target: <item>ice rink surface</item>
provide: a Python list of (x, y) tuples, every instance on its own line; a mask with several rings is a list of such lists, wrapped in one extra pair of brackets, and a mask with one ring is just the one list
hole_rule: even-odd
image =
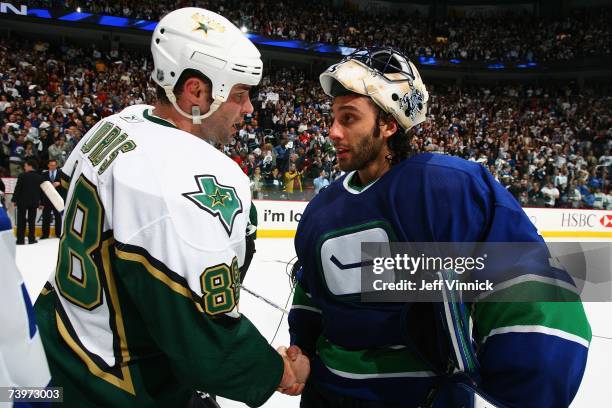
[[(580, 390), (572, 405), (576, 408), (587, 408), (612, 407), (612, 392), (608, 389), (612, 367), (612, 303), (586, 303), (585, 307), (594, 336), (591, 344), (586, 371)], [(257, 239), (257, 251), (244, 283), (247, 288), (286, 308), (290, 307), (291, 286), (286, 272), (287, 264), (295, 255), (292, 239)], [(17, 246), (17, 264), (22, 273), (31, 298), (35, 299), (53, 270), (57, 259), (57, 251), (58, 239), (41, 240), (37, 245)], [(243, 290), (240, 297), (240, 312), (247, 316), (274, 347), (288, 344), (289, 340), (287, 320), (281, 312)], [(299, 406), (299, 398), (276, 393), (263, 407), (270, 408), (293, 408)], [(246, 405), (233, 401), (220, 399), (219, 403), (224, 408), (246, 407)], [(277, 335), (273, 336), (279, 327)]]

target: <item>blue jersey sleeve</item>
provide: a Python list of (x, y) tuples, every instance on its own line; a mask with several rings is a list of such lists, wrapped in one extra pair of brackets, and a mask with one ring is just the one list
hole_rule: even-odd
[[(564, 294), (566, 289), (558, 283), (571, 281), (568, 275), (558, 279), (542, 279), (543, 274), (535, 270), (542, 268), (538, 261), (527, 257), (513, 266), (524, 273), (523, 279), (515, 279), (515, 283), (494, 294), (508, 297), (534, 288), (549, 293), (553, 292), (564, 298), (570, 298), (576, 301), (542, 302), (480, 302), (473, 305), (473, 320), (479, 346), (479, 357), (483, 382), (482, 387), (489, 394), (511, 406), (522, 407), (568, 407), (577, 392), (584, 373), (591, 336), (591, 330), (580, 299), (571, 292)], [(489, 185), (494, 206), (485, 233), (485, 242), (543, 242), (535, 228), (514, 198), (483, 169), (483, 180)], [(550, 274), (563, 274), (563, 271), (553, 271), (547, 260), (543, 258)]]
[[(527, 256), (512, 261), (506, 269), (523, 275), (515, 283), (505, 287), (503, 295), (508, 296), (534, 285), (544, 291), (564, 292), (564, 287), (554, 287), (556, 282), (572, 282), (568, 275), (561, 279), (540, 279), (544, 276), (563, 273), (551, 270), (543, 240), (518, 203), (504, 187), (496, 181), (484, 167), (460, 159), (439, 155), (423, 155), (408, 163), (395, 195), (398, 223), (405, 240), (417, 242), (460, 242), (533, 243), (537, 257)], [(471, 305), (483, 390), (499, 401), (513, 407), (560, 407), (569, 405), (577, 392), (584, 372), (591, 332), (582, 304), (574, 294), (575, 301), (555, 302), (505, 302), (483, 301)]]
[(303, 269), (300, 269), (297, 274), (297, 282), (294, 291), (293, 303), (288, 317), (290, 336), (290, 343), (300, 347), (304, 353), (311, 357), (315, 355), (316, 342), (321, 332), (321, 324), (322, 314), (321, 310), (317, 305), (308, 290), (307, 284), (302, 278)]

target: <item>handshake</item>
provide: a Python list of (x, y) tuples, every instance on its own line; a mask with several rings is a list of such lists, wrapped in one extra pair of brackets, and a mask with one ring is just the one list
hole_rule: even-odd
[(277, 350), (283, 359), (284, 363), (284, 373), (278, 388), (277, 391), (289, 395), (298, 395), (302, 393), (307, 379), (310, 373), (310, 363), (308, 357), (304, 355), (299, 347), (294, 345), (287, 348), (281, 345)]

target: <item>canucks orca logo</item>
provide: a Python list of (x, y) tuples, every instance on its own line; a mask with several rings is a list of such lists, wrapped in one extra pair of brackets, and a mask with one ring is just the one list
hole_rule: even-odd
[(181, 194), (201, 208), (215, 217), (218, 217), (226, 232), (231, 235), (234, 221), (237, 215), (243, 211), (243, 206), (241, 201), (238, 196), (234, 187), (220, 184), (214, 175), (196, 175), (194, 177), (199, 188), (198, 191)]
[(412, 121), (416, 120), (417, 115), (423, 108), (424, 97), (422, 92), (418, 89), (413, 89), (412, 91), (405, 94), (400, 98), (396, 93), (392, 94), (392, 99), (399, 102), (400, 109), (404, 111), (405, 115), (409, 117)]
[(320, 271), (324, 279), (324, 283), (330, 293), (334, 296), (356, 295), (362, 293), (362, 268), (374, 264), (368, 255), (363, 259), (362, 242), (377, 242), (386, 243), (391, 241), (390, 236), (393, 236), (390, 228), (384, 221), (372, 221), (372, 222), (330, 232), (323, 237), (321, 242), (317, 246), (317, 254)]

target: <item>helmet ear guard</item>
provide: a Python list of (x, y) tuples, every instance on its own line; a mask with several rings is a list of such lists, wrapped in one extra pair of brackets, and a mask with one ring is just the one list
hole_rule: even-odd
[(334, 97), (352, 93), (370, 97), (382, 110), (392, 115), (401, 127), (406, 131), (425, 120), (429, 95), (415, 66), (403, 54), (391, 48), (371, 48), (357, 50), (337, 64), (333, 65), (320, 75), (320, 82), (325, 94)]
[(202, 123), (201, 122), (200, 115), (201, 115), (199, 106), (197, 105), (193, 105), (192, 108), (192, 114), (191, 112), (192, 117), (192, 121), (194, 125), (198, 125)]
[[(162, 18), (154, 30), (151, 46), (154, 63), (152, 78), (155, 83), (163, 88), (168, 99), (176, 110), (183, 116), (192, 120), (195, 125), (214, 113), (227, 98), (234, 84), (242, 84), (254, 86), (259, 84), (262, 74), (262, 63), (259, 51), (243, 33), (227, 19), (215, 13), (201, 8), (188, 7), (173, 11)], [(213, 102), (206, 113), (194, 115), (193, 109), (190, 114), (181, 110), (177, 103), (174, 88), (180, 76), (187, 69), (194, 69), (211, 80)]]

